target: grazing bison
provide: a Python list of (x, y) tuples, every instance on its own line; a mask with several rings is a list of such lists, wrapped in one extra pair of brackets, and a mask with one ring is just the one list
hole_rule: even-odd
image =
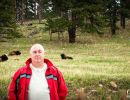
[(29, 26), (30, 26), (34, 25), (31, 23), (26, 24)]
[(17, 50), (15, 51), (11, 51), (9, 54), (9, 56), (18, 55), (22, 54), (21, 53), (21, 52)]
[(9, 60), (8, 59), (8, 57), (4, 54), (0, 56), (0, 62), (5, 61)]
[(72, 57), (66, 56), (63, 52), (61, 55), (61, 59), (74, 59)]

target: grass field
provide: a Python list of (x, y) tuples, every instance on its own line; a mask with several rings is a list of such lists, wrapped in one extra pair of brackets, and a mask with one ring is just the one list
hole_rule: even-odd
[[(40, 34), (36, 34), (35, 36), (28, 38), (24, 37), (10, 40), (7, 41), (9, 42), (0, 42), (0, 54), (8, 54), (10, 51), (15, 50), (19, 50), (23, 53), (19, 56), (9, 56), (9, 60), (5, 62), (0, 62), (0, 99), (7, 99), (7, 91), (9, 83), (13, 74), (19, 67), (24, 65), (25, 60), (29, 57), (29, 50), (32, 44), (36, 43), (40, 43), (45, 46), (44, 47), (46, 51), (46, 58), (50, 59), (62, 72), (65, 78), (69, 91), (67, 98), (69, 100), (77, 100), (76, 89), (84, 88), (87, 90), (93, 90), (93, 89), (98, 91), (96, 96), (95, 99), (92, 99), (95, 95), (96, 94), (89, 96), (84, 100), (109, 100), (107, 98), (110, 94), (111, 98), (110, 100), (119, 100), (119, 94), (118, 90), (125, 90), (129, 89), (130, 85), (130, 32), (129, 30), (127, 34), (121, 34), (121, 33), (114, 37), (110, 38), (104, 37), (100, 37), (96, 35), (84, 34), (78, 33), (78, 35), (76, 39), (77, 42), (73, 44), (69, 44), (67, 41), (67, 36), (66, 34), (63, 41), (61, 41), (57, 40), (57, 36), (55, 33), (53, 36), (53, 41), (49, 41), (49, 36), (47, 32), (43, 33), (40, 29)], [(112, 91), (111, 93), (105, 92), (110, 89), (109, 88), (109, 84), (112, 80), (113, 81), (117, 84), (118, 88), (117, 92), (114, 94)], [(74, 58), (73, 60), (61, 60), (60, 55), (62, 52)], [(24, 35), (25, 36), (29, 34), (26, 31), (23, 26), (23, 28), (21, 28)], [(103, 85), (103, 86), (102, 90), (99, 86), (99, 82), (102, 81)]]

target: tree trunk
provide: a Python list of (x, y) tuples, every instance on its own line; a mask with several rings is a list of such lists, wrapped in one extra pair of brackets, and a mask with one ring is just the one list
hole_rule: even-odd
[(37, 4), (38, 1), (36, 0), (34, 0), (35, 4), (34, 2), (34, 13), (35, 11), (34, 15), (34, 19), (37, 19), (38, 12), (36, 11), (38, 11)]
[(92, 14), (90, 17), (90, 21), (92, 28), (94, 24), (94, 19)]
[(113, 7), (113, 9), (111, 19), (111, 30), (112, 36), (116, 34), (116, 16), (117, 10), (116, 5), (116, 1), (114, 0), (112, 5)]
[(76, 27), (71, 26), (71, 27), (68, 28), (69, 39), (69, 43), (75, 43), (76, 33)]
[(125, 22), (125, 16), (123, 15), (121, 15), (120, 23), (122, 28), (125, 29), (125, 24), (126, 20)]
[(16, 0), (16, 21), (19, 22), (21, 21), (21, 3), (22, 5), (21, 1), (17, 0)]
[(23, 0), (21, 0), (21, 6), (20, 13), (21, 11), (20, 17), (21, 15), (20, 22), (21, 20), (21, 25), (23, 25), (24, 19), (24, 5)]
[(28, 17), (28, 4), (27, 0), (26, 0), (24, 4), (25, 4), (25, 16), (24, 16), (27, 21)]
[(39, 3), (37, 10), (38, 14), (38, 18), (40, 24), (41, 23), (42, 15), (42, 9), (41, 4), (41, 0), (38, 0), (38, 5)]
[(73, 12), (71, 12), (70, 16), (71, 14), (70, 22), (71, 20), (71, 26), (68, 27), (69, 41), (69, 43), (75, 43), (76, 33), (76, 27), (75, 23), (76, 19), (76, 14)]
[(111, 30), (112, 36), (116, 34), (116, 27), (115, 18), (113, 18), (112, 21), (111, 26)]
[[(125, 29), (125, 17), (123, 13), (123, 11), (121, 11), (120, 14), (120, 24), (123, 29)], [(121, 9), (123, 9), (125, 7), (124, 4), (125, 1), (124, 0), (120, 0)]]

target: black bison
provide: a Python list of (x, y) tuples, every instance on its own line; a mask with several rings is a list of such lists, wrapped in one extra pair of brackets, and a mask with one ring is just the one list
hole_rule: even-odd
[(11, 51), (9, 54), (9, 56), (18, 55), (22, 54), (21, 53), (21, 52), (17, 50), (15, 51)]
[(8, 57), (4, 54), (0, 56), (0, 62), (5, 61), (9, 60), (8, 59)]
[(61, 55), (61, 59), (74, 59), (72, 57), (66, 56), (63, 52)]

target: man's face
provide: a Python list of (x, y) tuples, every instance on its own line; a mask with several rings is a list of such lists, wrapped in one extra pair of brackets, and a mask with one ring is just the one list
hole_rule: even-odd
[(36, 46), (32, 48), (30, 52), (31, 55), (30, 56), (32, 60), (32, 62), (39, 63), (43, 62), (44, 58), (44, 51), (40, 46)]

